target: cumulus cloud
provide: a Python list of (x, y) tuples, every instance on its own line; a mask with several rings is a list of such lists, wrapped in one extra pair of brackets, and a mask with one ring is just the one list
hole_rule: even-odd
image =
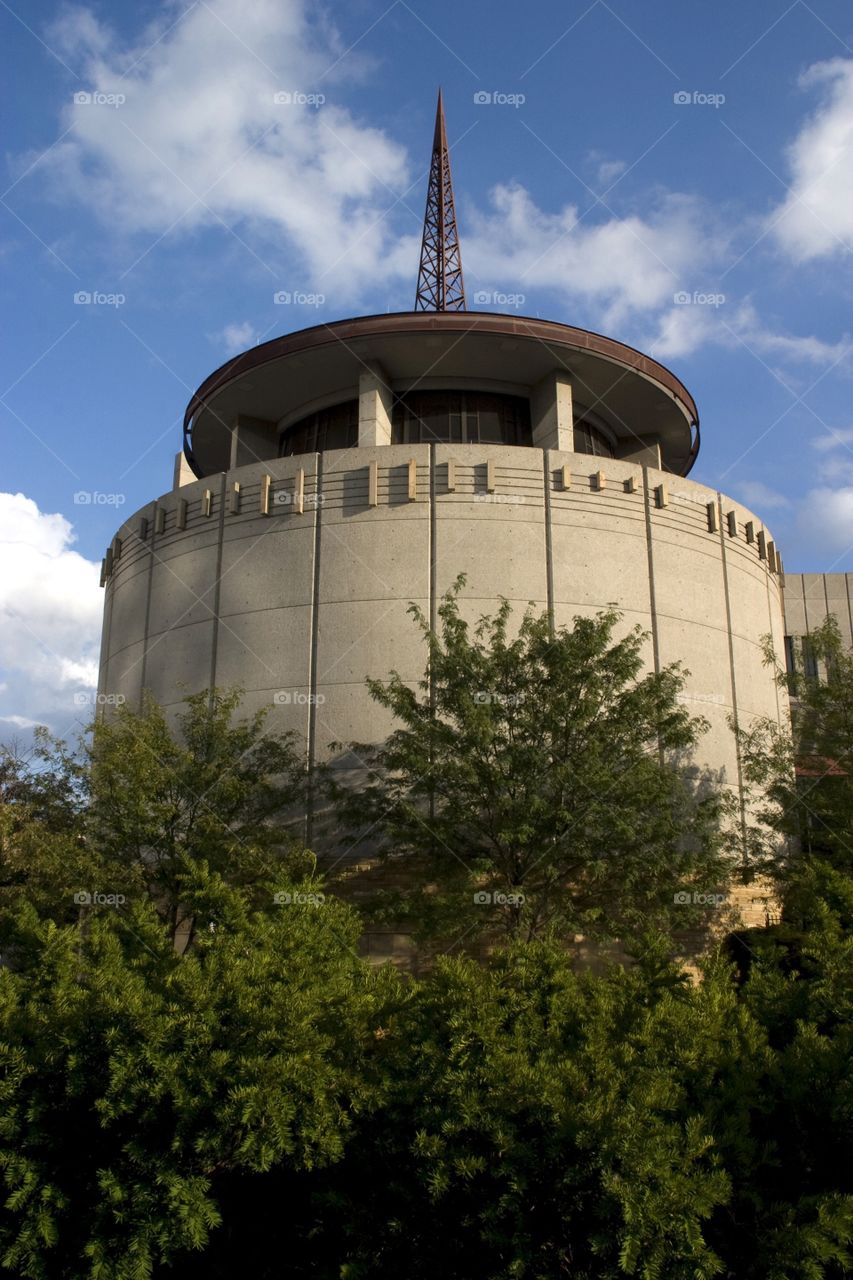
[(838, 58), (812, 65), (800, 80), (803, 89), (817, 89), (820, 95), (819, 107), (803, 126), (787, 152), (791, 177), (789, 194), (772, 215), (770, 223), (781, 246), (798, 262), (851, 251), (853, 247), (853, 59)]
[(83, 86), (65, 111), (64, 127), (70, 131), (43, 162), (69, 192), (120, 232), (178, 236), (203, 227), (230, 227), (245, 239), (247, 227), (255, 234), (250, 253), (277, 271), (281, 247), (296, 257), (311, 280), (322, 277), (346, 293), (368, 278), (387, 278), (412, 269), (417, 240), (395, 236), (386, 214), (409, 183), (405, 151), (380, 129), (367, 127), (333, 99), (343, 65), (351, 74), (357, 54), (336, 65), (341, 52), (334, 31), (317, 19), (307, 0), (209, 0), (176, 19), (171, 7), (133, 46), (124, 43), (86, 7), (67, 11), (50, 35), (80, 68)]
[(488, 283), (554, 290), (567, 301), (581, 299), (596, 306), (604, 323), (616, 327), (636, 315), (670, 305), (685, 281), (720, 254), (721, 239), (711, 226), (709, 210), (699, 200), (680, 194), (663, 195), (648, 216), (583, 216), (579, 208), (571, 204), (554, 213), (542, 210), (520, 183), (497, 184), (490, 193), (488, 208), (469, 211), (470, 231), (465, 240), (465, 265), (483, 288)]
[(214, 336), (214, 341), (223, 346), (227, 355), (232, 355), (244, 350), (256, 341), (257, 333), (253, 324), (249, 320), (241, 323), (233, 323), (226, 325), (222, 331)]
[(836, 557), (834, 564), (826, 566), (825, 572), (844, 569), (848, 566), (850, 554), (853, 550), (853, 484), (836, 488), (820, 487), (810, 490), (800, 505), (797, 523), (799, 534), (806, 550), (815, 550), (825, 564), (827, 555)]
[(63, 515), (41, 512), (35, 502), (22, 494), (0, 493), (0, 551), (5, 569), (0, 582), (0, 670), (4, 676), (0, 691), (0, 719), (20, 729), (42, 721), (60, 730), (80, 715), (79, 700), (96, 686), (103, 597), (99, 587), (99, 566), (72, 549), (75, 538), (71, 524)]
[(747, 506), (754, 510), (776, 509), (789, 507), (791, 503), (789, 498), (760, 481), (742, 481), (735, 486), (736, 491)]

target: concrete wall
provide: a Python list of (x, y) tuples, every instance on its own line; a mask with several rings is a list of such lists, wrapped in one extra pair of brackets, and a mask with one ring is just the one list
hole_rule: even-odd
[[(650, 633), (646, 654), (650, 668), (679, 660), (690, 670), (685, 697), (712, 725), (702, 744), (700, 763), (729, 785), (738, 785), (738, 760), (727, 717), (787, 716), (787, 707), (761, 657), (761, 636), (771, 633), (781, 652), (783, 631), (780, 584), (773, 546), (757, 517), (726, 496), (688, 480), (625, 462), (530, 447), (419, 445), (370, 447), (271, 460), (184, 485), (131, 515), (117, 533), (107, 575), (100, 690), (138, 702), (143, 686), (174, 711), (188, 691), (239, 683), (246, 689), (245, 707), (270, 706), (269, 727), (296, 732), (309, 760), (325, 758), (331, 741), (380, 741), (390, 728), (387, 713), (370, 699), (363, 681), (395, 670), (413, 684), (423, 676), (426, 650), (406, 610), (413, 600), (429, 614), (460, 571), (468, 575), (463, 604), (471, 620), (495, 608), (499, 594), (510, 598), (520, 616), (527, 604), (552, 609), (558, 625), (613, 604)], [(267, 515), (261, 510), (268, 482)]]
[(840, 573), (818, 574), (793, 574), (785, 573), (783, 597), (785, 634), (800, 637), (807, 636), (830, 615), (834, 616), (838, 624), (843, 642), (847, 648), (853, 647), (853, 574)]

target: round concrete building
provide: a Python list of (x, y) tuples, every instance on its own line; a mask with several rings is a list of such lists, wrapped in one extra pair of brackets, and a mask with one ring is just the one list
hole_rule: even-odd
[[(739, 785), (739, 762), (729, 718), (786, 717), (784, 699), (762, 657), (761, 638), (769, 633), (782, 650), (781, 559), (761, 519), (727, 496), (687, 478), (699, 451), (698, 413), (690, 393), (667, 368), (617, 341), (559, 323), (451, 308), (448, 296), (465, 297), (446, 218), (442, 216), (438, 258), (429, 202), (417, 310), (324, 324), (276, 338), (230, 360), (207, 379), (189, 402), (173, 488), (127, 517), (104, 561), (105, 608), (99, 691), (138, 702), (144, 689), (175, 711), (187, 693), (214, 685), (244, 687), (246, 711), (267, 705), (271, 729), (296, 733), (309, 765), (327, 757), (331, 741), (379, 742), (391, 728), (386, 711), (371, 699), (364, 681), (396, 671), (413, 684), (424, 677), (425, 646), (406, 609), (415, 600), (429, 617), (460, 572), (466, 575), (462, 606), (473, 620), (508, 597), (520, 617), (530, 601), (561, 625), (612, 605), (649, 632), (648, 667), (681, 661), (690, 672), (685, 693), (710, 722), (697, 762), (732, 787)], [(435, 310), (423, 306), (423, 289), (435, 299)]]

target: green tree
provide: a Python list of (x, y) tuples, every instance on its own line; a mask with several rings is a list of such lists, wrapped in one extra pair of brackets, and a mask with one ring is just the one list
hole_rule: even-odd
[(123, 893), (127, 898), (142, 895), (157, 905), (174, 938), (180, 931), (191, 942), (195, 926), (195, 911), (187, 895), (187, 885), (201, 865), (236, 886), (260, 885), (278, 866), (285, 865), (292, 874), (307, 875), (315, 861), (301, 844), (305, 768), (289, 737), (266, 732), (264, 710), (247, 719), (237, 719), (240, 691), (213, 691), (190, 695), (172, 731), (162, 709), (149, 698), (139, 713), (126, 706), (94, 726), (89, 753), (86, 838), (99, 853), (101, 883), (77, 886), (81, 889)]
[(413, 920), (422, 938), (489, 934), (531, 939), (553, 927), (590, 936), (628, 936), (651, 923), (679, 928), (698, 921), (675, 897), (693, 887), (709, 893), (728, 879), (721, 816), (725, 803), (719, 790), (684, 764), (707, 726), (679, 701), (685, 675), (676, 664), (656, 674), (644, 672), (644, 634), (637, 627), (616, 640), (617, 613), (606, 612), (553, 631), (546, 615), (526, 614), (516, 636), (509, 635), (510, 604), (471, 630), (459, 613), (460, 580), (439, 605), (440, 628), (434, 633), (416, 605), (410, 609), (427, 642), (430, 669), (416, 690), (394, 672), (388, 682), (368, 681), (373, 698), (392, 712), (401, 725), (380, 748), (354, 744), (355, 753), (371, 767), (368, 783), (354, 792), (331, 782), (337, 805), (349, 820), (348, 842), (363, 834), (384, 858), (401, 858), (406, 889), (373, 902), (370, 911)]
[(0, 970), (0, 1166), (6, 1190), (0, 1220), (0, 1262), (6, 1274), (40, 1280), (86, 1277), (96, 1280), (143, 1280), (180, 1253), (203, 1249), (223, 1217), (219, 1191), (231, 1178), (315, 1171), (341, 1158), (349, 1130), (373, 1098), (368, 1063), (396, 983), (392, 971), (373, 973), (355, 954), (360, 922), (348, 907), (323, 895), (317, 882), (271, 881), (264, 886), (265, 909), (255, 910), (248, 892), (227, 887), (217, 874), (200, 872), (187, 893), (217, 919), (216, 930), (201, 933), (193, 950), (179, 956), (157, 910), (145, 900), (92, 912), (84, 924), (58, 925), (21, 902), (7, 924), (26, 963)]

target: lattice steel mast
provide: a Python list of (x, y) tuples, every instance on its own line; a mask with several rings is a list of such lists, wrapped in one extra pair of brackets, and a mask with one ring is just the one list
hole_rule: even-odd
[(414, 309), (439, 311), (466, 310), (465, 293), (442, 97), (439, 90), (416, 298)]

